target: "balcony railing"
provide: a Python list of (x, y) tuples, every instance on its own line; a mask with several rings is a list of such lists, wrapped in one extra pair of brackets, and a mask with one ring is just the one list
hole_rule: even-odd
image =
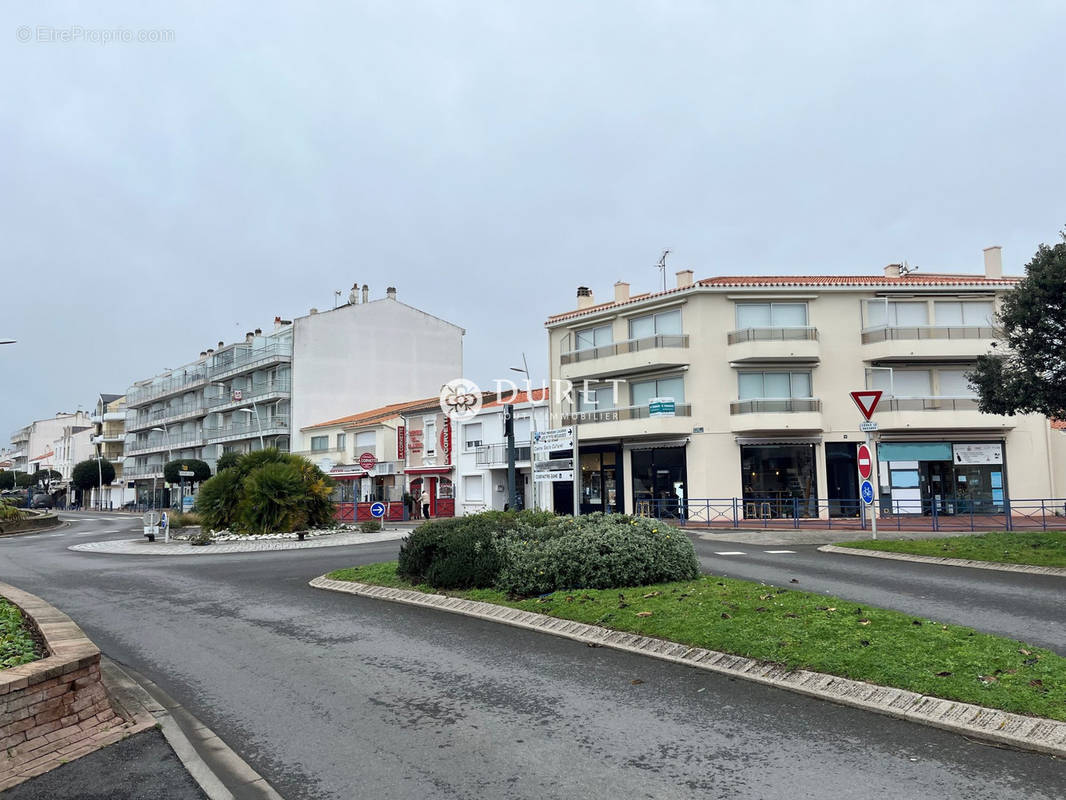
[(202, 403), (183, 405), (176, 408), (165, 408), (150, 412), (146, 414), (127, 415), (125, 425), (127, 431), (135, 430), (173, 422), (190, 417), (201, 417), (206, 415), (206, 406)]
[[(651, 418), (647, 405), (574, 412), (563, 414), (563, 425), (583, 424)], [(676, 403), (674, 416), (683, 417), (691, 417), (691, 405), (687, 403)]]
[(155, 442), (127, 443), (125, 450), (125, 456), (145, 455), (152, 453), (173, 451), (193, 447), (201, 447), (204, 443), (204, 435), (196, 434), (168, 440), (163, 439)]
[(818, 340), (817, 328), (813, 327), (759, 327), (734, 330), (727, 334), (728, 345), (754, 341), (793, 341)]
[(287, 380), (276, 380), (264, 384), (254, 385), (248, 388), (240, 389), (242, 394), (241, 399), (235, 400), (231, 392), (219, 397), (209, 398), (204, 402), (209, 409), (227, 405), (238, 407), (244, 404), (265, 399), (282, 394), (288, 394), (291, 390), (291, 382)]
[(899, 340), (974, 340), (995, 338), (995, 328), (983, 326), (893, 326), (875, 328), (862, 331), (862, 344)]
[(201, 366), (187, 372), (183, 375), (171, 377), (163, 381), (132, 390), (127, 395), (127, 406), (140, 405), (157, 398), (193, 389), (203, 385), (207, 379), (207, 369)]
[(123, 467), (123, 477), (127, 479), (158, 477), (162, 477), (163, 473), (163, 465), (146, 465)]
[[(250, 422), (234, 423), (222, 426), (204, 426), (204, 436), (209, 441), (232, 437), (251, 438), (260, 435), (260, 428), (253, 416)], [(271, 418), (263, 419), (261, 429), (262, 435), (273, 435), (288, 431), (289, 421), (287, 417), (277, 416)]]
[(730, 415), (753, 413), (793, 413), (816, 412), (821, 411), (821, 400), (813, 398), (787, 398), (783, 399), (753, 399), (730, 402)]
[(689, 344), (689, 336), (682, 334), (663, 334), (654, 336), (627, 340), (598, 347), (573, 351), (561, 354), (560, 361), (563, 365), (621, 354), (644, 351), (659, 348), (687, 348)]
[(950, 411), (973, 410), (978, 410), (978, 399), (971, 397), (917, 397), (913, 398), (895, 397), (889, 397), (879, 403), (875, 413), (885, 411), (927, 411), (946, 410)]
[[(210, 367), (210, 376), (213, 380), (218, 379), (252, 369), (260, 365), (291, 362), (292, 356), (292, 348), (291, 343), (282, 344), (277, 343), (260, 348), (235, 348), (233, 358), (228, 361), (219, 360)], [(215, 359), (221, 359), (216, 355)]]
[[(507, 443), (483, 445), (476, 449), (476, 466), (487, 466), (507, 464), (508, 460)], [(521, 446), (515, 445), (515, 461), (520, 462), (528, 462), (530, 458), (530, 445)]]

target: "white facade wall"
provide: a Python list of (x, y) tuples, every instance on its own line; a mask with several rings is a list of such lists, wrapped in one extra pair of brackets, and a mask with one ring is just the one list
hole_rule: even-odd
[(373, 408), (438, 394), (443, 384), (462, 375), (462, 329), (391, 298), (352, 304), (294, 319), (294, 334), (292, 398), (293, 450), (309, 450), (309, 443), (301, 429), (349, 414), (353, 408)]
[[(485, 510), (503, 510), (509, 499), (507, 488), (507, 461), (503, 406), (484, 407), (473, 419), (463, 422), (453, 422), (453, 430), (456, 471), (455, 481), (456, 505), (455, 512), (457, 516), (475, 513)], [(551, 492), (548, 486), (536, 486), (532, 481), (529, 458), (530, 434), (535, 424), (536, 430), (545, 431), (549, 425), (549, 406), (547, 400), (532, 405), (528, 402), (515, 404), (515, 444), (520, 458), (516, 459), (516, 484), (527, 508), (551, 508)]]

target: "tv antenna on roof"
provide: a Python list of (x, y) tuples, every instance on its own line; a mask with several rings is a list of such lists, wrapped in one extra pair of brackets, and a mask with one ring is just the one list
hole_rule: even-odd
[(661, 273), (662, 279), (663, 291), (666, 291), (667, 286), (666, 265), (666, 260), (668, 255), (671, 251), (667, 249), (663, 251), (663, 252), (657, 266)]
[(919, 268), (917, 265), (911, 266), (905, 259), (900, 267), (900, 273), (902, 276), (906, 276), (914, 272), (917, 272)]

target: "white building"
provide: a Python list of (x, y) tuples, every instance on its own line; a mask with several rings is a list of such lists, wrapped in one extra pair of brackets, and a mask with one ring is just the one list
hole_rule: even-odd
[(443, 384), (462, 375), (462, 328), (396, 300), (396, 290), (390, 287), (384, 298), (369, 301), (369, 289), (364, 286), (361, 293), (354, 286), (348, 303), (332, 310), (312, 313), (294, 320), (292, 382), (293, 432), (301, 441), (293, 441), (293, 450), (311, 450), (303, 429), (350, 414), (352, 409), (374, 409), (416, 398), (438, 395)]
[[(73, 497), (73, 491), (70, 483), (74, 466), (80, 462), (94, 457), (96, 453), (92, 440), (94, 428), (90, 426), (65, 425), (63, 429), (61, 435), (53, 441), (52, 448), (53, 452), (51, 468), (60, 473), (59, 483), (66, 491), (66, 502), (70, 503)], [(53, 484), (53, 488), (57, 488), (57, 484)]]
[[(38, 468), (44, 455), (52, 451), (55, 440), (61, 438), (65, 427), (86, 428), (91, 425), (88, 413), (81, 411), (73, 413), (61, 412), (50, 418), (35, 421), (13, 432), (11, 436), (11, 440), (14, 452), (10, 455), (14, 470), (22, 472), (31, 472)], [(51, 464), (51, 456), (47, 460)]]
[(531, 435), (534, 430), (545, 431), (549, 426), (548, 390), (535, 390), (531, 392), (502, 392), (498, 400), (483, 405), (478, 414), (468, 421), (456, 423), (459, 439), (456, 449), (456, 515), (465, 515), (487, 510), (503, 510), (509, 502), (508, 487), (508, 454), (504, 428), (504, 406), (509, 405), (513, 408), (516, 455), (516, 485), (520, 508), (551, 508), (551, 489), (536, 487), (532, 482), (530, 461)]

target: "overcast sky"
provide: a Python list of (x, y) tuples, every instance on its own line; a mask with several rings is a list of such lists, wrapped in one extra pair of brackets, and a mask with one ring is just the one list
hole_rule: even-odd
[[(467, 376), (486, 383), (528, 355), (534, 373), (546, 373), (545, 316), (573, 307), (579, 283), (605, 298), (616, 280), (629, 280), (634, 292), (657, 287), (660, 250), (671, 248), (670, 268), (713, 274), (870, 273), (904, 259), (926, 271), (980, 271), (982, 247), (1001, 244), (1007, 273), (1020, 272), (1039, 242), (1054, 242), (1066, 221), (1066, 57), (1063, 2), (983, 3), (603, 2), (461, 2), (288, 3), (202, 2), (4, 3), (0, 33), (0, 337), (20, 340), (0, 349), (0, 439), (30, 420), (93, 404), (99, 392), (123, 393), (131, 382), (190, 361), (205, 347), (333, 303), (333, 291), (367, 282), (376, 298), (394, 284), (402, 300), (465, 327)], [(85, 42), (114, 28), (173, 32), (168, 43)], [(82, 42), (43, 42), (38, 27), (83, 28)]]

